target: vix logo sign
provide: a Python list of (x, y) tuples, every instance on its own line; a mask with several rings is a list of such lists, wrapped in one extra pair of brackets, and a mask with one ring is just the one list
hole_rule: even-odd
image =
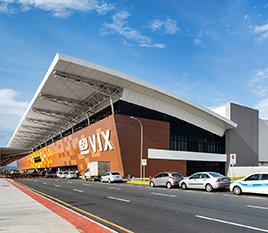
[[(97, 144), (98, 146), (99, 151), (107, 151), (108, 149), (112, 150), (114, 149), (110, 141), (110, 131), (112, 130), (108, 130), (105, 132), (103, 132), (95, 134), (92, 137), (84, 138), (80, 140), (79, 141), (79, 147), (82, 155), (83, 154), (89, 154), (90, 152), (89, 148), (89, 144), (90, 142), (91, 151), (95, 153), (97, 152)], [(102, 142), (101, 137), (104, 139), (104, 148)]]

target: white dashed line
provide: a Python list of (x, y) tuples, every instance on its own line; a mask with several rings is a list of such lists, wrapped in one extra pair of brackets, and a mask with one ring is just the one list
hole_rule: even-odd
[(246, 207), (259, 209), (268, 210), (268, 208), (266, 207), (259, 206), (247, 205), (248, 206)]
[(73, 189), (73, 191), (79, 192), (83, 193), (85, 191), (77, 189)]
[(122, 188), (111, 187), (107, 187), (110, 189), (122, 190), (120, 189)]
[(249, 196), (246, 198), (255, 199), (263, 200), (265, 198), (257, 197), (253, 197)]
[(90, 184), (82, 183), (82, 185), (87, 186), (92, 186)]
[(163, 196), (172, 197), (176, 197), (176, 195), (172, 195), (160, 193), (155, 193), (153, 192), (150, 194), (155, 195)]
[(45, 183), (44, 181), (43, 184), (47, 185), (46, 181)]
[(128, 202), (129, 204), (130, 200), (123, 199), (114, 197), (108, 196), (109, 199), (117, 200), (119, 200), (117, 201)]
[(55, 187), (59, 187), (60, 188), (62, 186), (58, 185), (54, 185)]
[(236, 226), (250, 229), (264, 232), (268, 232), (268, 230), (255, 227), (245, 225), (232, 222), (222, 220), (218, 219), (215, 219), (203, 216), (197, 215), (195, 216), (198, 218), (200, 218), (208, 220), (222, 223), (230, 225), (232, 225)]

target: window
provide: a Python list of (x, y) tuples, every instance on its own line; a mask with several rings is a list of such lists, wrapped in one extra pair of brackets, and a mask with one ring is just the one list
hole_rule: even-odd
[(258, 180), (260, 175), (261, 174), (255, 174), (253, 175), (252, 175), (246, 178), (245, 180), (247, 181), (254, 180)]
[(199, 179), (200, 174), (196, 174), (191, 177), (189, 178), (192, 179)]
[(203, 179), (211, 178), (206, 174), (201, 174), (200, 178)]
[[(117, 111), (121, 114), (131, 116), (141, 117), (149, 119), (162, 121), (170, 123), (170, 149), (173, 150), (199, 152), (214, 153), (225, 154), (225, 136), (221, 137), (216, 135), (196, 126), (166, 114), (162, 113), (123, 101), (119, 101), (115, 104), (117, 107)], [(120, 107), (118, 106), (120, 102)]]
[(38, 157), (34, 158), (34, 162), (36, 163), (41, 162), (41, 159), (39, 155)]
[(156, 174), (155, 178), (159, 178), (163, 176), (163, 173), (161, 173), (157, 175)]
[(218, 173), (209, 173), (211, 176), (216, 177), (221, 177), (222, 175)]
[(268, 180), (268, 174), (262, 174), (262, 180)]

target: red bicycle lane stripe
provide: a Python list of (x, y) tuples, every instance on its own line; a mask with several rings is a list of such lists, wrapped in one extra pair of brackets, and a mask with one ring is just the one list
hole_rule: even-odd
[(74, 212), (69, 210), (46, 198), (45, 198), (38, 194), (14, 182), (7, 179), (4, 179), (8, 182), (41, 204), (73, 225), (81, 232), (96, 233), (100, 232), (103, 233), (109, 232), (109, 233), (113, 232), (104, 227), (103, 227), (96, 223)]

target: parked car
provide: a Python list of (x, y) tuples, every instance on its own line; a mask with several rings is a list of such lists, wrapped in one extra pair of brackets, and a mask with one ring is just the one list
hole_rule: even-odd
[(224, 189), (230, 186), (230, 178), (221, 174), (214, 172), (198, 172), (184, 179), (179, 182), (179, 186), (184, 190), (189, 188), (198, 189), (204, 189), (209, 192), (213, 191), (213, 189)]
[(70, 179), (75, 179), (76, 177), (76, 175), (74, 171), (71, 171), (67, 172), (67, 173), (65, 178)]
[(61, 172), (60, 173), (59, 179), (60, 178), (67, 178), (65, 177), (69, 174), (68, 173), (67, 171), (63, 171)]
[(56, 178), (60, 178), (62, 173), (61, 171), (57, 171), (56, 176)]
[(167, 186), (165, 187), (170, 188), (174, 186), (178, 186), (180, 181), (184, 178), (183, 177), (180, 173), (176, 172), (164, 172), (157, 174), (155, 177), (151, 178), (150, 182), (150, 186), (152, 187), (159, 186)]
[(31, 174), (30, 172), (30, 175), (35, 177), (39, 176), (39, 172), (35, 171), (34, 170)]
[(111, 183), (112, 182), (122, 182), (123, 180), (123, 178), (121, 174), (117, 172), (106, 172), (105, 174), (101, 176), (101, 182), (107, 182)]
[(50, 172), (52, 171), (47, 171), (45, 174), (45, 178), (54, 178), (55, 177), (54, 173)]
[(264, 194), (268, 194), (268, 172), (256, 172), (258, 173), (253, 173), (240, 180), (237, 180), (231, 183), (230, 188), (230, 192), (231, 190), (234, 194), (238, 195), (242, 193), (249, 193)]

